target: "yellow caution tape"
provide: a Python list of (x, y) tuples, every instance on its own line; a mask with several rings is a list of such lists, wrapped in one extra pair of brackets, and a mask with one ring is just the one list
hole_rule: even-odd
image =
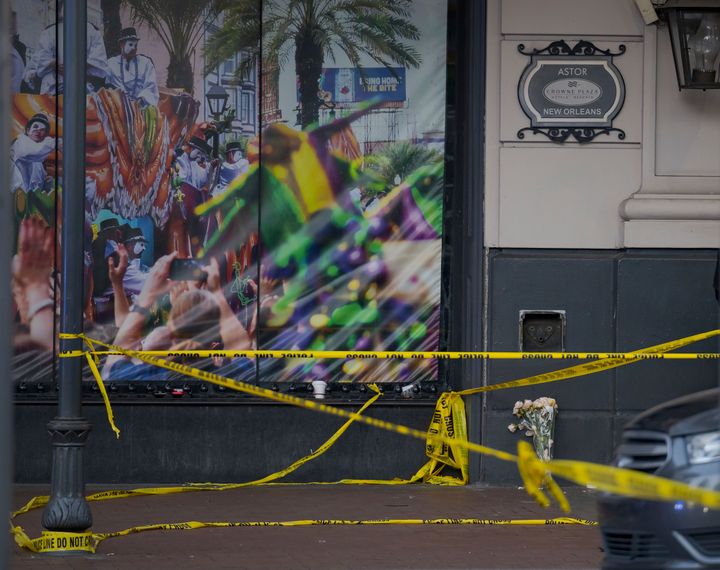
[[(297, 461), (287, 469), (254, 482), (237, 484), (193, 484), (181, 487), (136, 489), (127, 491), (109, 491), (89, 496), (87, 500), (103, 500), (141, 495), (208, 490), (223, 490), (256, 484), (269, 484), (325, 451), (335, 442), (341, 431), (355, 421), (404, 435), (424, 439), (430, 461), (409, 480), (380, 481), (376, 480), (345, 480), (341, 482), (372, 484), (403, 484), (420, 480), (440, 484), (465, 484), (467, 480), (468, 452), (473, 451), (508, 461), (516, 462), (529, 493), (546, 507), (550, 502), (541, 489), (546, 488), (567, 513), (570, 507), (560, 489), (551, 478), (553, 474), (585, 486), (617, 494), (647, 499), (682, 500), (720, 509), (720, 492), (706, 490), (663, 478), (618, 468), (578, 461), (558, 460), (543, 462), (536, 457), (529, 444), (521, 441), (518, 445), (518, 456), (467, 441), (465, 410), (461, 396), (484, 391), (561, 380), (612, 368), (654, 356), (667, 357), (663, 353), (720, 334), (720, 329), (629, 353), (572, 353), (572, 358), (582, 358), (581, 354), (594, 355), (607, 361), (587, 364), (519, 380), (455, 393), (443, 393), (438, 400), (428, 432), (360, 415), (379, 396), (379, 392), (357, 412), (353, 413), (334, 407), (261, 388), (177, 363), (156, 358), (157, 354), (128, 350), (79, 335), (63, 334), (61, 338), (81, 338), (91, 347), (91, 352), (76, 351), (64, 352), (64, 356), (86, 356), (96, 380), (100, 375), (96, 365), (98, 354), (120, 354), (235, 390), (308, 409), (348, 418), (348, 422), (316, 452)], [(295, 521), (273, 522), (207, 523), (193, 521), (182, 523), (149, 525), (106, 534), (76, 533), (45, 533), (38, 539), (29, 539), (21, 527), (11, 526), (16, 542), (24, 548), (40, 552), (56, 550), (94, 550), (99, 542), (107, 538), (151, 530), (183, 530), (195, 528), (228, 526), (294, 526), (320, 524), (597, 524), (590, 521), (566, 518), (560, 519), (513, 521), (478, 519), (409, 519), (366, 521)], [(319, 354), (365, 354), (355, 352), (317, 351), (304, 353), (280, 351), (244, 351), (249, 356), (265, 357), (267, 353), (279, 353), (277, 357), (315, 357)], [(49, 497), (36, 497), (21, 509), (13, 513), (13, 517), (46, 504)], [(442, 358), (437, 354), (508, 354), (504, 353), (369, 353), (386, 355), (423, 354), (412, 358)], [(447, 465), (460, 471), (460, 478), (439, 474)], [(230, 351), (200, 351), (186, 354), (191, 356), (221, 353), (228, 356)], [(93, 342), (109, 349), (103, 353), (96, 351)], [(109, 417), (112, 422), (109, 400), (105, 399)]]
[[(560, 491), (547, 482), (547, 474), (551, 473), (580, 484), (613, 493), (634, 497), (692, 501), (714, 508), (720, 508), (720, 492), (697, 488), (668, 479), (624, 469), (577, 461), (553, 460), (549, 462), (541, 462), (528, 452), (529, 444), (520, 441), (518, 448), (524, 455), (520, 458), (510, 453), (467, 441), (461, 437), (455, 437), (455, 424), (451, 433), (447, 428), (451, 425), (445, 421), (447, 427), (437, 433), (427, 433), (405, 426), (353, 413), (327, 405), (247, 384), (175, 362), (170, 362), (136, 351), (126, 350), (119, 347), (94, 341), (107, 348), (155, 365), (236, 390), (304, 408), (343, 417), (354, 418), (359, 422), (392, 432), (425, 440), (427, 445), (445, 444), (449, 450), (460, 449), (472, 451), (507, 461), (518, 462), (523, 478), (535, 486), (527, 485), (531, 493), (537, 488), (535, 495), (542, 503), (544, 497), (539, 488), (547, 483), (552, 494), (559, 500)], [(643, 351), (671, 350), (718, 334), (720, 329), (648, 348)], [(443, 393), (440, 400), (447, 396), (446, 405), (439, 402), (441, 418), (452, 417), (452, 405), (449, 412), (442, 412), (454, 398)], [(569, 505), (561, 501), (560, 506), (568, 513)], [(456, 416), (464, 419), (464, 414), (456, 407)], [(452, 456), (457, 460), (457, 453)]]
[[(190, 522), (138, 526), (112, 533), (62, 533), (46, 531), (38, 539), (30, 539), (21, 527), (11, 524), (11, 530), (18, 545), (22, 548), (39, 553), (81, 551), (93, 552), (104, 539), (153, 530), (187, 530), (211, 527), (289, 526), (326, 525), (383, 525), (400, 524), (407, 525), (430, 524), (483, 525), (597, 525), (593, 521), (571, 518), (513, 520), (499, 519), (438, 518), (432, 519), (326, 520), (319, 520), (244, 522)], [(338, 483), (367, 484), (406, 484), (418, 481), (441, 484), (466, 484), (468, 479), (467, 451), (460, 446), (443, 444), (437, 447), (434, 440), (428, 439), (425, 450), (432, 459), (409, 480), (396, 479), (391, 481), (351, 479), (343, 480)], [(179, 487), (167, 487), (104, 491), (85, 497), (89, 501), (110, 500), (134, 496), (161, 495), (184, 492), (211, 491), (222, 491), (254, 485), (265, 485), (288, 474), (307, 462), (324, 453), (343, 434), (356, 418), (349, 420), (329, 439), (314, 452), (297, 461), (287, 468), (252, 482), (234, 484), (197, 483)], [(461, 399), (454, 394), (442, 394), (438, 402), (428, 434), (466, 440), (464, 406)], [(24, 507), (11, 514), (13, 518), (48, 504), (49, 496), (33, 497)], [(457, 469), (462, 473), (462, 479), (438, 475), (446, 464)], [(361, 414), (382, 395), (376, 385), (370, 385), (375, 395), (363, 405), (357, 414)]]
[[(223, 351), (211, 350), (189, 351), (142, 351), (146, 356), (154, 356), (203, 358), (214, 356), (237, 357), (290, 358), (376, 358), (380, 359), (399, 358), (421, 359), (432, 358), (481, 358), (574, 359), (595, 359), (601, 361), (587, 363), (516, 380), (463, 390), (455, 393), (461, 396), (465, 396), (492, 391), (566, 380), (611, 369), (642, 360), (671, 359), (713, 359), (720, 358), (720, 354), (712, 353), (692, 353), (668, 354), (668, 352), (719, 335), (720, 328), (628, 353), (533, 353), (511, 352), (418, 352), (398, 351), (394, 352), (344, 351)], [(128, 351), (117, 347), (109, 351), (96, 351), (93, 342), (107, 347), (111, 346), (81, 334), (59, 333), (61, 339), (83, 339), (91, 349), (91, 354), (81, 351), (67, 351), (59, 353), (59, 357), (69, 357), (86, 356), (103, 398), (109, 423), (118, 438), (120, 433), (114, 422), (112, 410), (102, 378), (90, 356), (97, 362), (98, 356), (104, 354), (129, 355)]]
[[(656, 360), (720, 360), (720, 353), (702, 353), (646, 354), (641, 352), (617, 353), (519, 352), (418, 352), (396, 351), (311, 351), (249, 350), (243, 351), (221, 350), (178, 350), (176, 351), (143, 351), (147, 356), (189, 358), (208, 358), (213, 357), (236, 358), (308, 359), (410, 359), (414, 360), (431, 359), (503, 360), (623, 360), (631, 361)], [(125, 353), (110, 350), (106, 351), (91, 351), (71, 350), (58, 352), (58, 357), (63, 358), (81, 357), (88, 353), (97, 356), (121, 355)]]
[[(469, 482), (469, 461), (467, 448), (459, 442), (467, 443), (467, 425), (464, 402), (458, 393), (442, 393), (438, 399), (427, 434), (426, 447), (426, 454), (432, 460), (425, 466), (431, 473), (425, 481), (437, 484), (464, 485)], [(449, 476), (439, 476), (440, 471), (446, 466), (454, 468), (460, 472), (460, 478)], [(440, 442), (432, 437), (438, 435), (450, 440), (450, 443)]]
[[(351, 418), (346, 422), (326, 441), (316, 450), (300, 459), (284, 469), (272, 474), (251, 482), (222, 484), (214, 483), (193, 483), (181, 486), (167, 487), (142, 488), (127, 490), (112, 490), (100, 492), (87, 496), (86, 500), (90, 502), (95, 501), (125, 498), (136, 496), (160, 495), (207, 490), (229, 490), (249, 486), (263, 485), (286, 476), (308, 462), (322, 455), (339, 439), (357, 418)], [(49, 496), (39, 496), (33, 498), (23, 507), (12, 513), (12, 518), (46, 505), (49, 500)], [(362, 407), (356, 412), (358, 416), (378, 400), (382, 394), (375, 384), (368, 386), (376, 394), (364, 403)]]
[(30, 539), (22, 530), (14, 536), (18, 545), (27, 550), (38, 553), (82, 551), (94, 553), (101, 542), (108, 539), (137, 533), (160, 530), (192, 530), (202, 528), (263, 527), (279, 527), (360, 525), (434, 525), (523, 526), (549, 526), (566, 525), (597, 526), (596, 522), (577, 518), (562, 517), (550, 519), (484, 519), (462, 518), (410, 519), (379, 519), (357, 520), (328, 519), (277, 521), (199, 522), (201, 521), (189, 521), (177, 523), (166, 523), (138, 526), (111, 533), (69, 533), (44, 531), (40, 538)]
[[(12, 523), (15, 517), (46, 505), (50, 499), (47, 495), (33, 498), (23, 507), (12, 513), (11, 519), (11, 531), (18, 545), (22, 548), (35, 552), (64, 552), (80, 550), (94, 552), (100, 542), (106, 538), (144, 531), (179, 528), (201, 528), (205, 526), (297, 526), (301, 524), (331, 524), (326, 521), (292, 521), (285, 523), (184, 523), (178, 525), (152, 525), (145, 527), (136, 527), (115, 533), (108, 534), (44, 532), (40, 538), (30, 539), (22, 528)], [(184, 486), (168, 487), (142, 488), (127, 490), (112, 490), (96, 493), (85, 497), (88, 502), (126, 498), (137, 496), (163, 495), (188, 492), (211, 491), (225, 491), (250, 486), (268, 485), (294, 471), (301, 466), (325, 453), (344, 433), (357, 418), (350, 418), (325, 442), (316, 450), (282, 470), (252, 482), (223, 484), (211, 483), (192, 483)], [(411, 479), (379, 480), (346, 479), (336, 482), (350, 484), (406, 484), (420, 481), (435, 482), (436, 473), (440, 468), (435, 460), (419, 470)], [(361, 414), (374, 403), (382, 394), (376, 385), (372, 384), (368, 386), (375, 394), (356, 413)], [(93, 373), (99, 377), (99, 372), (93, 362), (90, 366)], [(363, 521), (356, 521), (352, 524), (371, 524)], [(437, 482), (442, 483), (444, 478), (440, 477)], [(311, 483), (315, 484), (337, 484), (335, 483)], [(102, 380), (98, 378), (98, 382), (102, 387)], [(338, 520), (332, 524), (342, 524)]]
[[(631, 361), (644, 360), (677, 359), (681, 360), (696, 359), (720, 359), (720, 353), (696, 353), (662, 354), (664, 353), (720, 334), (720, 330), (714, 330), (632, 352), (524, 352), (502, 351), (348, 351), (316, 350), (312, 351), (286, 350), (190, 350), (168, 351), (143, 351), (147, 356), (166, 357), (205, 358), (216, 356), (232, 358), (261, 358), (338, 359), (351, 359), (355, 358), (374, 359), (482, 359), (565, 360), (627, 360)], [(59, 339), (82, 339), (91, 346), (91, 352), (96, 355), (124, 355), (124, 350), (94, 351), (93, 342), (107, 347), (111, 346), (87, 337), (83, 334), (59, 333)], [(59, 357), (75, 357), (83, 355), (83, 350), (60, 351)]]
[(14, 528), (18, 529), (14, 534), (16, 542), (21, 548), (38, 553), (63, 552), (82, 552), (95, 553), (97, 546), (102, 539), (98, 539), (98, 535), (95, 535), (89, 532), (82, 533), (58, 532), (44, 531), (39, 538), (30, 539), (19, 526)]
[[(655, 359), (683, 356), (687, 356), (683, 354), (670, 355), (664, 353), (710, 338), (720, 335), (720, 329), (694, 335), (642, 349), (629, 353), (623, 353), (621, 357), (591, 362), (555, 371), (540, 374), (525, 378), (464, 390), (457, 393), (465, 396), (485, 392), (566, 380), (627, 365), (642, 359)], [(626, 358), (626, 355), (634, 355), (634, 359)]]
[(102, 377), (98, 369), (94, 359), (90, 354), (86, 354), (87, 359), (89, 366), (98, 386), (104, 402), (107, 418), (112, 430), (115, 432), (117, 440), (120, 438), (120, 431), (116, 425), (114, 420), (114, 416), (107, 392), (103, 382)]
[[(371, 426), (424, 440), (429, 436), (426, 432), (398, 424), (361, 415), (314, 401), (282, 393), (218, 375), (207, 371), (193, 368), (177, 362), (164, 360), (160, 358), (149, 356), (144, 352), (125, 349), (93, 339), (95, 343), (126, 356), (133, 358), (204, 381), (238, 391), (302, 408), (356, 420)], [(514, 461), (515, 455), (477, 444), (468, 444), (472, 450), (499, 458)], [(455, 445), (458, 440), (446, 435), (439, 434), (431, 436), (433, 440), (450, 445)], [(85, 335), (78, 335), (80, 339)]]
[(518, 466), (528, 489), (544, 506), (550, 503), (538, 489), (549, 472), (556, 475), (584, 486), (597, 489), (614, 494), (649, 500), (684, 501), (720, 510), (720, 492), (693, 486), (673, 480), (632, 470), (573, 460), (552, 460), (544, 463), (538, 459), (529, 443), (521, 440), (518, 444)]

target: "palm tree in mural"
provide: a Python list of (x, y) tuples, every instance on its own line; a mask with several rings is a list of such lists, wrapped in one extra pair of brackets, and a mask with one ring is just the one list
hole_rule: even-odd
[(355, 67), (362, 68), (361, 59), (365, 56), (386, 67), (397, 64), (409, 67), (419, 67), (420, 55), (406, 40), (419, 40), (420, 32), (410, 20), (412, 12), (412, 0), (262, 0), (262, 8), (259, 0), (223, 0), (224, 18), (219, 30), (213, 34), (206, 46), (206, 67), (211, 69), (243, 49), (256, 56), (260, 54), (260, 38), (262, 33), (262, 58), (264, 63), (283, 68), (294, 53), (301, 111), (301, 124), (304, 128), (318, 121), (321, 102), (318, 97), (319, 83), (326, 58), (334, 61), (336, 52), (341, 51)]
[(386, 191), (391, 189), (406, 178), (420, 167), (444, 161), (444, 155), (438, 151), (407, 141), (401, 141), (387, 144), (378, 151), (371, 155), (366, 157), (366, 167), (376, 174), (384, 185)]
[(209, 22), (215, 19), (219, 3), (217, 0), (126, 0), (132, 11), (132, 17), (135, 22), (142, 22), (155, 32), (169, 53), (170, 60), (167, 70), (167, 87), (184, 89), (187, 93), (192, 93), (194, 84), (191, 58)]

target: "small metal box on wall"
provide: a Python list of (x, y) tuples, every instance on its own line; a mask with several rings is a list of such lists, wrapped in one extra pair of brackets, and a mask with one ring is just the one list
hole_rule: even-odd
[(562, 310), (521, 310), (519, 314), (519, 350), (525, 352), (561, 352), (565, 349), (566, 312)]

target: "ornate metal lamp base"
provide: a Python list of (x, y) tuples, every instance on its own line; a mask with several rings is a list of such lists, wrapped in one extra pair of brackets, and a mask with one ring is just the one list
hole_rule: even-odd
[(83, 452), (92, 425), (83, 418), (56, 418), (48, 424), (48, 431), (52, 438), (53, 454), (51, 498), (43, 513), (42, 520), (43, 527), (51, 531), (72, 532), (84, 531), (92, 526), (92, 514), (84, 495)]

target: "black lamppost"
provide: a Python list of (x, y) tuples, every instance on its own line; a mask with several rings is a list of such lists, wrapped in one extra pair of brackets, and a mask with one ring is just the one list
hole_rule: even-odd
[[(13, 414), (11, 383), (9, 379), (11, 367), (12, 339), (12, 328), (10, 279), (5, 278), (0, 283), (0, 353), (0, 369), (7, 371), (0, 393), (0, 513), (10, 513), (12, 488)], [(10, 52), (10, 2), (1, 2), (0, 10), (0, 85), (4, 91), (0, 101), (0, 141), (0, 157), (9, 157), (9, 137), (5, 134), (10, 132), (11, 115), (10, 78), (11, 59)], [(0, 267), (7, 277), (10, 270), (11, 262), (11, 250), (14, 239), (11, 208), (13, 202), (10, 192), (4, 191), (0, 197)], [(9, 567), (10, 540), (7, 531), (4, 537), (0, 539), (0, 566)], [(9, 188), (11, 179), (10, 170), (10, 161), (4, 159), (0, 164), (0, 188)]]
[[(84, 496), (85, 486), (83, 467), (84, 449), (91, 425), (81, 414), (82, 359), (74, 358), (59, 358), (59, 396), (57, 416), (48, 424), (53, 450), (51, 495), (42, 517), (42, 524), (47, 530), (72, 532), (83, 531), (92, 526), (92, 514)], [(86, 38), (87, 6), (84, 0), (65, 1), (63, 33), (64, 59), (63, 83), (64, 87), (63, 110), (64, 129), (63, 134), (63, 188), (75, 190), (85, 188), (85, 120)], [(83, 325), (83, 278), (84, 192), (70, 191), (63, 194), (62, 249), (61, 332), (81, 334)], [(79, 339), (60, 339), (60, 351), (80, 351), (84, 346)]]
[(212, 85), (205, 94), (206, 101), (210, 114), (213, 118), (213, 127), (206, 132), (206, 136), (213, 138), (213, 150), (214, 158), (218, 158), (219, 140), (219, 135), (229, 130), (231, 124), (235, 117), (235, 110), (228, 105), (229, 94), (221, 85)]
[(720, 0), (670, 0), (657, 8), (659, 16), (668, 25), (679, 88), (684, 89), (720, 89)]

